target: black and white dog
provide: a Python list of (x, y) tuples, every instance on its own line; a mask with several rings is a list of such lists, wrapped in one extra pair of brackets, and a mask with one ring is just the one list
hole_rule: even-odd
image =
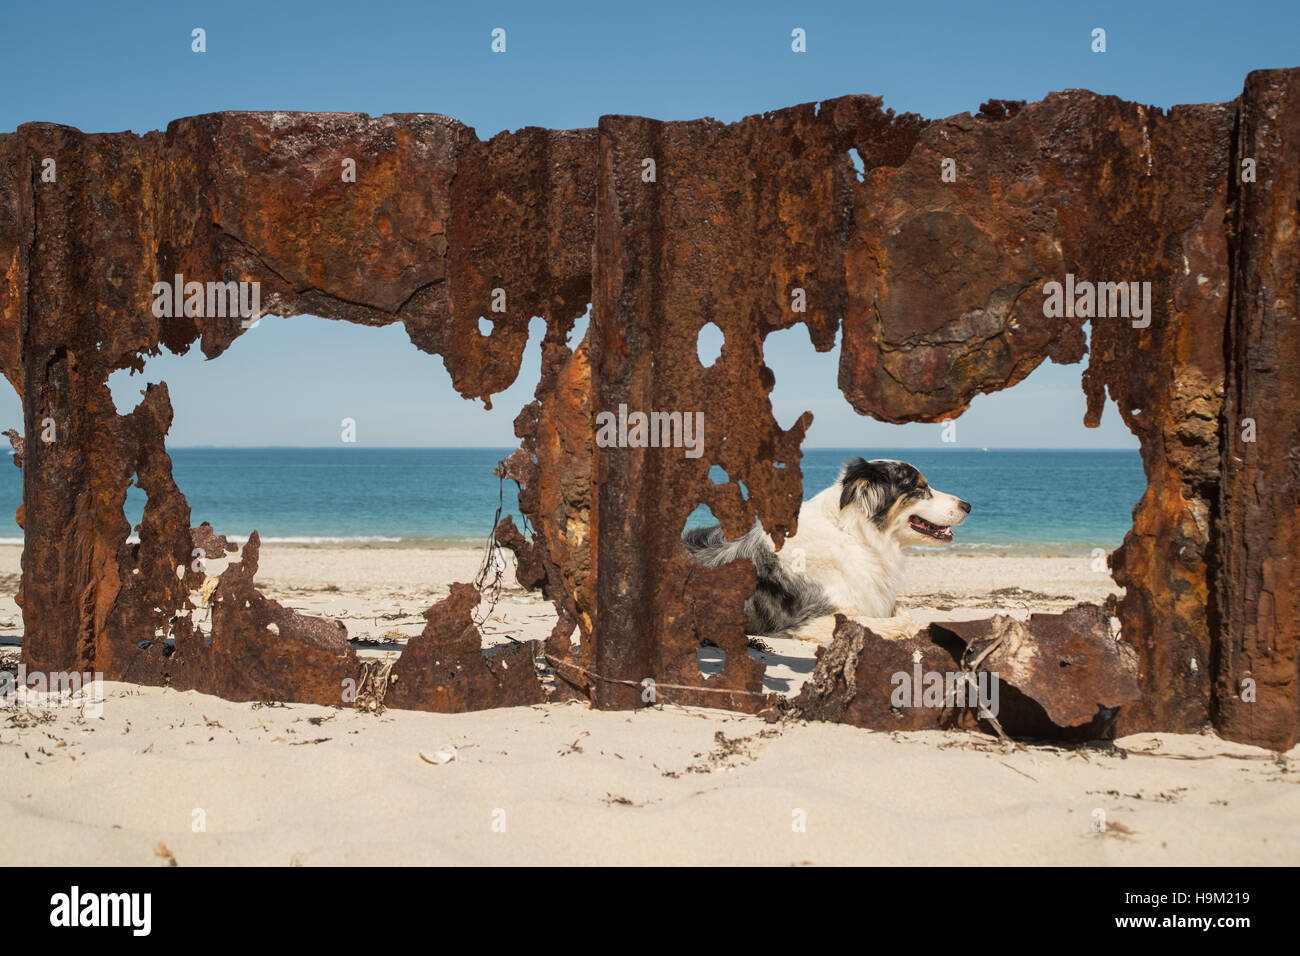
[(755, 593), (746, 601), (747, 634), (788, 634), (801, 639), (827, 641), (832, 636), (835, 613), (844, 613), (886, 638), (909, 637), (918, 627), (906, 612), (896, 615), (896, 603), (902, 583), (903, 546), (953, 540), (952, 526), (962, 524), (972, 507), (964, 500), (932, 489), (917, 469), (908, 463), (883, 459), (868, 461), (858, 458), (848, 461), (836, 483), (800, 506), (797, 535), (788, 538), (779, 553), (759, 523), (742, 537), (729, 542), (719, 526), (694, 529), (682, 536), (689, 552), (703, 564), (713, 568), (743, 557), (754, 564), (757, 574)]

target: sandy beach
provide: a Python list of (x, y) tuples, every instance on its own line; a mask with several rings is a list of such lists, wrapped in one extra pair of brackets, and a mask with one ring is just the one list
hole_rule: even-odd
[(715, 711), (669, 708), (631, 713), (594, 712), (577, 703), (458, 715), (389, 711), (378, 717), (320, 706), (235, 704), (202, 694), (107, 684), (102, 718), (81, 718), (69, 711), (9, 712), (0, 723), (0, 804), (8, 831), (5, 864), (256, 865), (465, 864), (956, 864), (1295, 864), (1300, 858), (1300, 752), (1287, 759), (1206, 736), (1142, 735), (1119, 740), (1128, 757), (1107, 750), (1028, 747), (1006, 752), (990, 739), (967, 733), (884, 734), (825, 724), (777, 724)]
[[(969, 732), (881, 733), (800, 721), (773, 724), (725, 712), (672, 706), (631, 713), (598, 712), (574, 703), (448, 715), (389, 710), (378, 717), (343, 708), (277, 703), (233, 703), (197, 693), (108, 683), (101, 706), (0, 710), (0, 813), (19, 839), (8, 841), (2, 861), (9, 864), (246, 864), (540, 863), (935, 864), (968, 861), (975, 846), (983, 864), (1295, 864), (1300, 860), (1300, 748), (1282, 756), (1206, 736), (1138, 735), (1104, 747), (1015, 746)], [(259, 578), (265, 592), (293, 608), (342, 618), (366, 653), (394, 653), (451, 581), (472, 579), (481, 555), (472, 549), (294, 547), (267, 545)], [(1086, 558), (989, 557), (953, 554), (912, 559), (906, 603), (917, 620), (1052, 610), (1103, 597), (1116, 586)], [(509, 579), (484, 635), (488, 643), (545, 636), (554, 618), (548, 606)], [(768, 668), (768, 688), (793, 693), (811, 670), (812, 645), (792, 641), (772, 649), (781, 665)], [(20, 549), (0, 547), (0, 632), (11, 645), (22, 631), (13, 598)]]

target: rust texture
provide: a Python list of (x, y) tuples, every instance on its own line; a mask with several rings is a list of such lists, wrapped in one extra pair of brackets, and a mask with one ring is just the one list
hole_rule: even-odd
[(1213, 596), (1221, 618), (1212, 660), (1218, 730), (1228, 736), (1282, 749), (1294, 744), (1300, 731), (1300, 450), (1300, 330), (1297, 279), (1300, 275), (1300, 211), (1296, 198), (1300, 169), (1300, 77), (1295, 71), (1251, 73), (1243, 95), (1233, 165), (1252, 159), (1265, 171), (1260, 178), (1266, 185), (1233, 182), (1231, 228), (1236, 237), (1231, 277), (1233, 297), (1227, 332), (1228, 373), (1221, 425), (1224, 441), (1218, 522), (1219, 568)]
[[(1094, 318), (1085, 381), (1089, 422), (1099, 422), (1106, 389), (1141, 445), (1149, 487), (1134, 513), (1134, 527), (1112, 559), (1115, 579), (1128, 590), (1118, 615), (1142, 656), (1143, 700), (1121, 718), (1130, 725), (1196, 731), (1206, 722), (1209, 705), (1208, 557), (1220, 459), (1218, 420), (1224, 376), (1221, 335), (1228, 299), (1225, 205), (1234, 109), (1224, 105), (1177, 107), (1166, 113), (1088, 93), (1055, 94), (997, 120), (957, 117), (929, 128), (903, 168), (871, 171), (858, 200), (866, 222), (846, 262), (853, 295), (845, 321), (841, 385), (856, 409), (892, 421), (941, 420), (965, 408), (974, 394), (1018, 382), (1046, 357), (1074, 362), (1084, 354), (1083, 319), (1045, 318), (1042, 283), (1072, 274), (1084, 281), (1151, 281), (1153, 305), (1149, 328), (1138, 329), (1126, 318)], [(958, 180), (945, 184), (933, 173), (944, 156), (958, 157)]]
[[(832, 644), (818, 650), (816, 669), (793, 704), (802, 716), (879, 729), (916, 730), (958, 727), (996, 729), (1013, 736), (1067, 739), (1094, 739), (1108, 735), (1121, 708), (1140, 699), (1135, 654), (1111, 636), (1104, 610), (1096, 605), (1080, 605), (1061, 614), (1031, 614), (1025, 623), (1003, 615), (983, 620), (933, 624), (908, 640), (887, 640), (840, 615)], [(958, 677), (966, 669), (978, 683), (962, 687)], [(997, 724), (985, 720), (979, 705), (987, 706)]]
[[(753, 576), (747, 564), (707, 570), (690, 561), (678, 537), (691, 510), (705, 502), (731, 535), (760, 520), (778, 543), (795, 530), (807, 413), (786, 431), (773, 419), (764, 338), (799, 324), (822, 352), (843, 332), (839, 387), (856, 410), (886, 421), (940, 421), (960, 414), (977, 394), (1015, 385), (1043, 361), (1086, 361), (1087, 423), (1097, 424), (1108, 395), (1140, 442), (1149, 484), (1111, 568), (1127, 592), (1115, 611), (1135, 660), (1138, 699), (1126, 697), (1111, 730), (1199, 730), (1208, 720), (1232, 738), (1287, 748), (1300, 725), (1296, 611), (1300, 470), (1296, 365), (1297, 71), (1252, 73), (1238, 101), (1160, 110), (1075, 90), (1030, 104), (990, 101), (978, 112), (933, 121), (885, 110), (877, 98), (853, 95), (721, 124), (604, 116), (595, 130), (506, 132), (484, 142), (459, 122), (437, 115), (222, 113), (175, 121), (164, 133), (99, 135), (38, 123), (0, 137), (0, 364), (25, 404), (22, 446), (24, 658), (32, 669), (79, 669), (225, 694), (337, 702), (339, 684), (361, 672), (340, 625), (296, 617), (256, 592), (257, 539), (220, 578), (207, 631), (192, 550), (227, 551), (218, 532), (193, 523), (163, 444), (172, 416), (165, 385), (149, 386), (133, 412), (116, 413), (106, 377), (165, 348), (217, 356), (244, 330), (238, 317), (154, 317), (154, 281), (259, 281), (264, 313), (311, 314), (375, 326), (402, 321), (415, 347), (441, 356), (461, 396), (488, 401), (516, 378), (532, 315), (547, 320), (537, 398), (515, 420), (521, 447), (498, 471), (517, 483), (530, 528), (498, 527), (519, 558), (520, 580), (555, 601), (560, 620), (545, 645), (482, 657), (465, 588), (455, 587), (391, 672), (386, 701), (443, 711), (531, 702), (544, 695), (530, 656), (547, 656), (564, 692), (616, 709), (643, 705), (647, 678), (662, 686), (657, 699), (759, 712), (772, 706), (743, 632), (741, 605)], [(595, 417), (620, 408), (704, 414), (704, 452), (601, 446)], [(1085, 282), (1151, 282), (1151, 322), (1047, 315), (1043, 287), (1070, 274)], [(1079, 727), (1069, 703), (1090, 687), (1024, 680), (1023, 694), (1058, 727)], [(1030, 623), (1028, 634), (1050, 645), (1096, 631), (1077, 620)], [(122, 503), (133, 479), (149, 495), (137, 545), (130, 543)], [(695, 356), (698, 332), (710, 321), (726, 336), (720, 358), (706, 369)], [(707, 641), (727, 654), (721, 672), (702, 678), (695, 653)], [(593, 312), (584, 341), (568, 341), (588, 302)], [(885, 727), (896, 715), (862, 711), (854, 722)], [(1258, 182), (1238, 179), (1246, 154), (1258, 162)], [(1257, 421), (1257, 441), (1241, 444), (1243, 418)], [(58, 181), (42, 179), (43, 159), (56, 159)]]
[[(105, 677), (199, 689), (237, 699), (269, 698), (339, 704), (362, 671), (341, 624), (297, 615), (260, 596), (253, 583), (259, 546), (255, 534), (220, 579), (208, 611), (200, 606), (204, 574), (190, 560), (195, 547), (221, 557), (227, 544), (203, 524), (192, 531), (189, 507), (173, 480), (164, 441), (172, 415), (165, 385), (148, 386), (137, 409), (118, 416), (105, 381), (116, 368), (138, 368), (162, 347), (183, 353), (195, 343), (212, 358), (248, 329), (238, 316), (154, 316), (152, 285), (181, 273), (187, 281), (259, 281), (263, 311), (286, 315), (308, 313), (375, 326), (402, 321), (414, 346), (440, 354), (460, 394), (487, 399), (515, 379), (533, 314), (547, 317), (547, 344), (560, 340), (589, 300), (594, 133), (527, 129), (482, 143), (463, 125), (444, 117), (225, 113), (174, 121), (165, 133), (93, 135), (47, 124), (30, 124), (0, 139), (0, 247), (5, 281), (0, 290), (0, 362), (24, 401), (25, 436), (23, 505), (18, 518), (26, 533), (20, 601), (26, 627), (24, 658), (34, 670), (99, 670)], [(410, 647), (393, 671), (426, 693), (393, 692), (403, 706), (449, 710), (534, 702), (543, 694), (535, 668), (518, 668), (508, 681), (482, 678), (482, 652), (463, 638), (463, 594)], [(148, 494), (138, 544), (131, 544), (122, 505), (132, 479)], [(57, 161), (58, 180), (41, 182), (44, 158)], [(493, 311), (493, 289), (504, 289), (505, 312)], [(356, 182), (343, 181), (344, 160), (356, 163)], [(478, 317), (491, 316), (492, 335), (480, 335)]]

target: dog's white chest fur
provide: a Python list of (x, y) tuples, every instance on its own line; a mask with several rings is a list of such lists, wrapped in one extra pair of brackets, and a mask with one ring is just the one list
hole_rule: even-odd
[(840, 508), (840, 489), (837, 483), (802, 504), (799, 514), (797, 535), (788, 539), (778, 555), (783, 564), (792, 571), (801, 571), (821, 584), (838, 611), (850, 616), (876, 618), (891, 617), (903, 585), (902, 575), (904, 558), (900, 544), (891, 536), (882, 533), (855, 508), (846, 512)]

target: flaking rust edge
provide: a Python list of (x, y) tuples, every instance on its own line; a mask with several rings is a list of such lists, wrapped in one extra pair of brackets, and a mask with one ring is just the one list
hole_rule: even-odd
[[(178, 575), (197, 539), (163, 444), (172, 417), (165, 386), (154, 387), (128, 416), (116, 414), (106, 377), (163, 347), (219, 355), (242, 330), (237, 319), (154, 319), (149, 307), (154, 280), (260, 281), (264, 311), (405, 326), (415, 346), (441, 356), (460, 395), (485, 400), (514, 381), (533, 314), (546, 318), (541, 384), (515, 424), (523, 445), (500, 469), (519, 483), (533, 539), (505, 530), (527, 580), (555, 601), (560, 619), (544, 650), (558, 667), (562, 694), (588, 696), (597, 707), (639, 707), (644, 677), (675, 688), (659, 698), (750, 711), (766, 708), (761, 667), (747, 656), (740, 610), (753, 576), (745, 565), (708, 571), (691, 563), (678, 539), (687, 515), (703, 501), (732, 535), (759, 519), (778, 540), (792, 532), (801, 494), (800, 447), (810, 416), (783, 431), (773, 419), (762, 343), (769, 332), (803, 324), (816, 348), (829, 350), (843, 321), (840, 387), (857, 411), (890, 421), (940, 421), (962, 411), (976, 394), (1015, 385), (1045, 359), (1074, 363), (1085, 356), (1083, 320), (1044, 317), (1042, 285), (1070, 274), (1101, 281), (1151, 281), (1151, 325), (1094, 319), (1084, 385), (1093, 424), (1108, 393), (1140, 443), (1149, 485), (1111, 567), (1126, 592), (1116, 611), (1136, 658), (1140, 700), (1120, 708), (1117, 730), (1197, 731), (1210, 719), (1227, 737), (1281, 749), (1295, 743), (1300, 716), (1295, 595), (1300, 445), (1296, 364), (1256, 360), (1297, 348), (1284, 320), (1295, 304), (1296, 108), (1269, 109), (1294, 93), (1298, 71), (1252, 73), (1240, 101), (1160, 110), (1077, 91), (933, 121), (886, 111), (875, 97), (849, 96), (722, 124), (604, 117), (596, 130), (522, 130), (483, 142), (457, 121), (434, 115), (221, 113), (175, 121), (164, 133), (93, 135), (39, 123), (0, 137), (0, 364), (24, 399), (24, 659), (32, 669), (83, 669), (235, 697), (338, 702), (338, 683), (360, 670), (339, 624), (292, 619), (254, 588), (255, 540), (219, 586), (236, 602), (196, 634), (193, 571)], [(467, 592), (456, 586), (395, 668), (400, 706), (455, 711), (541, 700), (540, 684), (503, 673), (480, 655)], [(705, 412), (704, 455), (596, 447), (592, 417), (618, 406)], [(130, 544), (121, 505), (133, 474), (150, 495), (138, 545)], [(721, 357), (707, 370), (696, 359), (696, 334), (710, 320), (726, 335)], [(723, 670), (702, 678), (695, 652), (706, 639), (727, 653)], [(1236, 182), (1241, 151), (1258, 153), (1260, 184)], [(1254, 416), (1267, 440), (1241, 445), (1239, 419)], [(565, 341), (589, 301), (594, 311), (585, 342)], [(475, 677), (451, 688), (436, 677), (447, 663)], [(56, 185), (39, 179), (47, 155), (64, 171)], [(1240, 680), (1254, 679), (1257, 704), (1240, 702)], [(342, 159), (356, 160), (357, 182), (340, 182)], [(507, 312), (490, 312), (493, 289), (505, 289)], [(942, 159), (956, 159), (956, 181), (940, 179)], [(35, 441), (47, 419), (58, 430), (55, 442)], [(478, 316), (492, 316), (492, 336), (479, 336)], [(1265, 470), (1270, 494), (1249, 495)], [(542, 648), (513, 649), (521, 662)]]

